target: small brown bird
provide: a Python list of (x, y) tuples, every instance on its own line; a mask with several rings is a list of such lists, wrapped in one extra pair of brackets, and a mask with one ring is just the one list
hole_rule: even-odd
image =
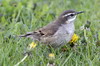
[(81, 13), (83, 13), (83, 11), (77, 12), (73, 10), (67, 10), (65, 11), (54, 21), (47, 25), (42, 28), (41, 28), (38, 30), (31, 32), (28, 33), (24, 35), (19, 36), (22, 37), (29, 37), (33, 39), (34, 40), (41, 42), (45, 44), (50, 45), (55, 48), (61, 46), (62, 46), (69, 42), (71, 39), (74, 33), (75, 28), (74, 27), (74, 20), (75, 20), (77, 15)]

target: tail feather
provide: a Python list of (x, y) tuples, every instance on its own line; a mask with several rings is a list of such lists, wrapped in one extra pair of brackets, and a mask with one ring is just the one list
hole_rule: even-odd
[(18, 37), (24, 37), (31, 38), (31, 39), (39, 41), (40, 37), (37, 33), (31, 32), (26, 33), (28, 34), (21, 35)]
[(31, 32), (28, 33), (23, 35), (18, 36), (21, 37), (30, 37), (34, 34)]

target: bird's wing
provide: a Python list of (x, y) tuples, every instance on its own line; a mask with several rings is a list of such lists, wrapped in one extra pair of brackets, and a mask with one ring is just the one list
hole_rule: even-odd
[(45, 36), (51, 36), (55, 34), (58, 29), (58, 25), (54, 24), (50, 24), (38, 30), (38, 33), (39, 31), (41, 35), (42, 34)]
[(41, 28), (38, 30), (31, 32), (28, 33), (24, 35), (19, 36), (21, 37), (38, 37), (38, 38), (42, 36), (46, 36), (44, 37), (49, 36), (51, 36), (55, 34), (59, 27), (57, 24), (57, 23), (54, 22), (52, 25), (52, 23), (47, 25), (48, 26), (43, 26), (45, 27)]

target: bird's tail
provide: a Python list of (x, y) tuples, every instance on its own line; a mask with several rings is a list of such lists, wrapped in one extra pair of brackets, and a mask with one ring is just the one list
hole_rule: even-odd
[(34, 32), (29, 32), (26, 34), (18, 36), (21, 37), (27, 37), (32, 39), (35, 40), (39, 41), (40, 40), (40, 36)]
[(33, 33), (34, 32), (29, 32), (26, 34), (18, 36), (20, 37), (32, 37)]

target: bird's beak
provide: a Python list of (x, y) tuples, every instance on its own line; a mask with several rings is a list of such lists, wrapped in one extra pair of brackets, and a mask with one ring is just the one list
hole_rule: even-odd
[(74, 13), (77, 15), (85, 12), (83, 11), (78, 12)]

